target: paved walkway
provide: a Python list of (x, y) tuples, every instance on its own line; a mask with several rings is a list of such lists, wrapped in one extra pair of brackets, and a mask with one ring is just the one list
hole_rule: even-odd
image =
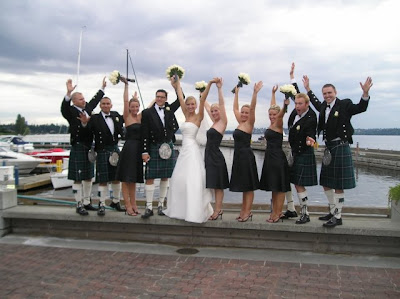
[[(400, 298), (400, 258), (338, 256), (332, 255), (325, 255), (326, 264), (320, 263), (321, 255), (303, 252), (303, 257), (309, 255), (308, 262), (288, 262), (289, 258), (283, 258), (284, 254), (271, 251), (243, 251), (228, 248), (210, 249), (199, 249), (199, 253), (190, 256), (177, 254), (172, 246), (151, 244), (86, 241), (50, 238), (23, 238), (10, 235), (0, 239), (0, 298), (204, 298), (370, 298)], [(288, 252), (287, 255), (296, 260), (296, 253)], [(236, 257), (241, 252), (242, 258)], [(388, 262), (389, 266), (381, 266)]]

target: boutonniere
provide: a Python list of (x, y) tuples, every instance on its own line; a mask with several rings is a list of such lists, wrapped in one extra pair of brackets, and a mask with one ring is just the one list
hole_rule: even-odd
[(299, 124), (296, 128), (297, 132), (298, 131), (300, 130), (300, 126)]
[(165, 110), (170, 111), (170, 107), (167, 106), (165, 109)]
[(337, 110), (334, 114), (335, 117), (338, 117), (339, 116), (339, 112)]
[(117, 117), (115, 118), (116, 122), (119, 122), (119, 118)]

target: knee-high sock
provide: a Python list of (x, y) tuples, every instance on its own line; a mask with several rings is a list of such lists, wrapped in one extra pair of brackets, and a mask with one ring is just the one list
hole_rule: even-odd
[(329, 212), (333, 215), (334, 215), (336, 202), (335, 203), (334, 193), (333, 189), (328, 189), (330, 190), (325, 190), (324, 192), (328, 200), (329, 204)]
[(112, 183), (111, 186), (111, 188), (113, 196), (112, 200), (114, 203), (118, 203), (120, 200), (121, 184), (119, 183)]
[(167, 195), (168, 188), (169, 184), (168, 180), (166, 181), (162, 181), (161, 179), (160, 183), (159, 192), (159, 201), (158, 206), (159, 206), (163, 207), (166, 195)]
[(340, 219), (342, 215), (341, 214), (344, 203), (344, 193), (340, 193), (340, 194), (335, 193), (334, 195), (335, 199), (335, 211), (334, 216), (338, 219)]
[(155, 188), (154, 184), (150, 185), (145, 185), (146, 204), (146, 208), (152, 210), (152, 205), (154, 193)]
[(308, 198), (307, 191), (302, 192), (298, 193), (298, 197), (300, 205), (302, 209), (302, 213), (306, 213), (304, 214), (309, 215), (308, 209), (307, 208)]
[(74, 196), (75, 199), (78, 204), (81, 203), (82, 205), (82, 184), (80, 183), (74, 183), (72, 187), (73, 192)]
[(108, 186), (99, 186), (98, 189), (98, 194), (100, 203), (98, 204), (103, 205), (105, 205), (105, 201), (107, 197), (107, 196), (109, 193)]
[(82, 186), (83, 186), (82, 190), (83, 194), (83, 204), (86, 205), (90, 204), (90, 200), (92, 189), (92, 181), (84, 181), (86, 180), (82, 181)]
[(294, 210), (295, 212), (295, 207), (292, 195), (292, 191), (288, 191), (285, 193), (285, 197), (287, 202), (287, 208), (288, 210), (293, 212)]

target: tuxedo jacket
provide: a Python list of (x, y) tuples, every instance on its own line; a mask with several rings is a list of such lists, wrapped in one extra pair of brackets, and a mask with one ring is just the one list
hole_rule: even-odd
[(308, 93), (311, 102), (315, 108), (319, 112), (318, 135), (323, 131), (323, 139), (329, 141), (339, 137), (343, 141), (353, 143), (352, 137), (354, 133), (354, 130), (351, 124), (351, 118), (352, 116), (366, 111), (368, 106), (369, 100), (364, 100), (361, 98), (358, 104), (354, 104), (350, 99), (345, 99), (341, 100), (336, 97), (335, 105), (332, 107), (327, 121), (325, 123), (325, 113), (327, 106), (326, 101), (320, 102), (311, 90)]
[(294, 122), (297, 112), (294, 108), (289, 117), (288, 121), (289, 137), (288, 139), (293, 153), (300, 154), (310, 147), (306, 143), (306, 138), (309, 137), (316, 139), (317, 119), (316, 114), (310, 106), (307, 113), (295, 123)]
[(101, 112), (97, 114), (93, 114), (88, 124), (89, 129), (90, 129), (94, 136), (95, 144), (95, 151), (103, 150), (107, 146), (113, 145), (117, 145), (119, 140), (123, 137), (123, 125), (124, 121), (122, 116), (118, 112), (114, 111), (109, 111), (114, 124), (114, 134), (112, 134)]
[[(83, 127), (80, 120), (78, 118), (80, 114), (79, 110), (70, 103), (73, 101), (67, 101), (63, 99), (61, 107), (61, 112), (63, 116), (69, 123), (70, 143), (72, 146), (79, 142), (89, 147), (90, 147), (93, 141), (93, 137), (92, 133), (87, 126)], [(105, 93), (100, 89), (93, 98), (86, 104), (85, 109), (87, 113), (91, 116), (92, 112), (98, 104), (103, 97)]]
[(154, 144), (166, 142), (175, 142), (175, 133), (179, 128), (179, 126), (174, 113), (181, 106), (178, 98), (171, 105), (166, 101), (165, 106), (164, 114), (165, 128), (156, 110), (154, 109), (158, 109), (156, 102), (153, 106), (142, 111), (142, 128), (143, 148), (142, 153), (149, 152), (149, 148), (150, 144)]

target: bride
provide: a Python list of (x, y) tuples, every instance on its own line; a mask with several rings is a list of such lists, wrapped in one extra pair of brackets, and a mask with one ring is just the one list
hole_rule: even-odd
[(200, 223), (206, 222), (213, 213), (211, 203), (212, 195), (210, 190), (206, 189), (205, 178), (205, 167), (204, 162), (199, 145), (196, 140), (196, 136), (204, 116), (204, 103), (210, 89), (210, 83), (200, 98), (199, 113), (195, 112), (197, 106), (196, 99), (190, 96), (184, 101), (179, 79), (175, 80), (172, 76), (171, 84), (174, 88), (178, 96), (183, 113), (185, 117), (185, 122), (180, 126), (182, 134), (182, 145), (170, 182), (168, 194), (168, 207), (163, 213), (172, 218), (181, 219), (190, 222)]

